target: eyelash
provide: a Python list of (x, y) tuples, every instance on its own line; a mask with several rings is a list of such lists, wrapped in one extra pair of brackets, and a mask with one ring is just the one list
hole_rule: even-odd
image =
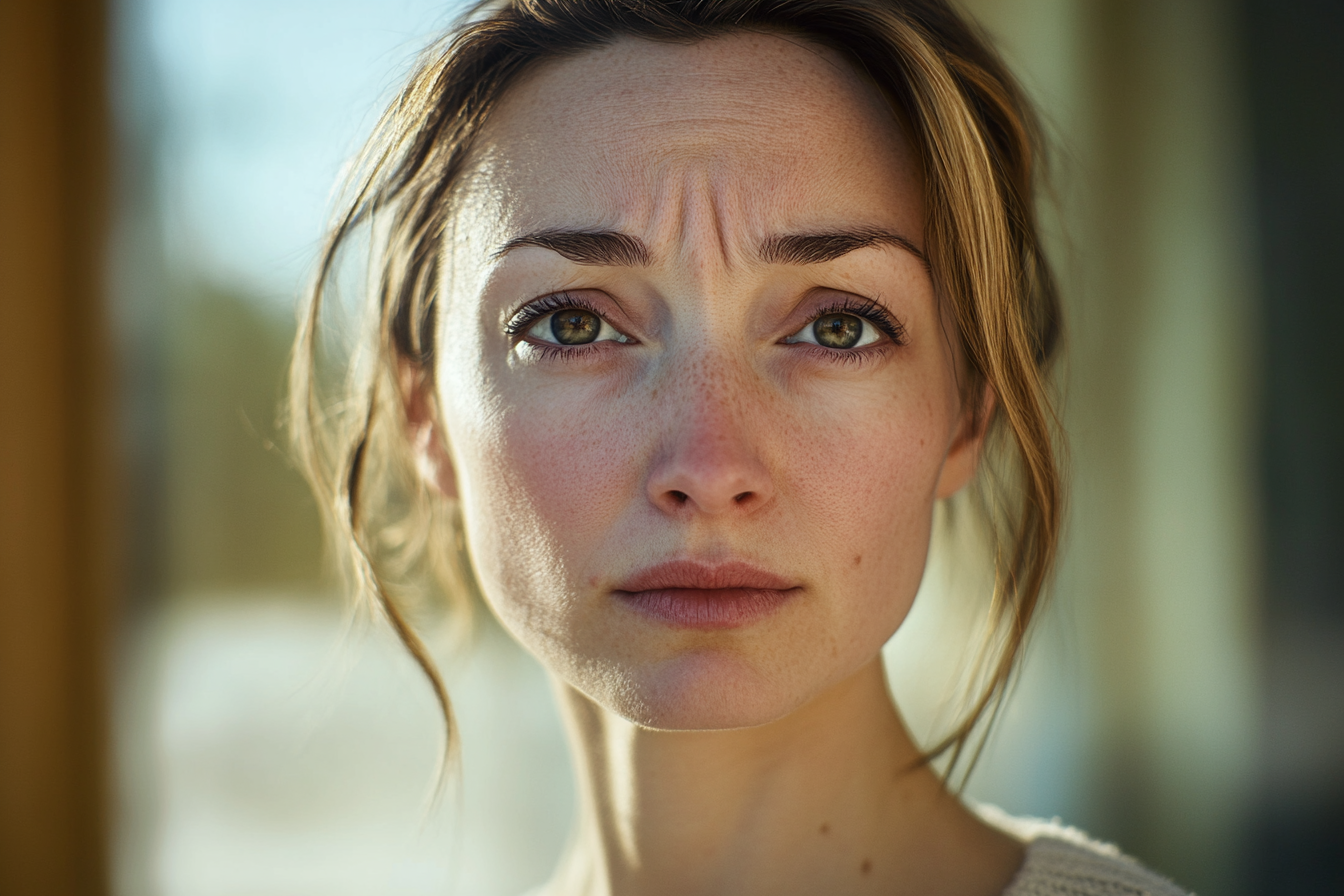
[[(804, 326), (810, 325), (820, 318), (832, 314), (846, 314), (862, 318), (887, 335), (893, 345), (900, 346), (907, 344), (904, 325), (885, 307), (873, 299), (854, 297), (848, 297), (819, 310), (811, 316)], [(830, 352), (851, 355), (856, 354), (856, 350), (834, 349), (825, 349)]]
[(560, 292), (543, 297), (532, 302), (517, 311), (505, 327), (505, 332), (508, 336), (516, 338), (526, 333), (536, 321), (555, 311), (571, 308), (577, 308), (593, 314), (605, 320), (606, 316), (591, 303), (580, 297), (564, 292)]
[[(904, 325), (882, 305), (873, 299), (850, 297), (821, 308), (810, 317), (804, 326), (810, 325), (820, 318), (830, 314), (848, 314), (863, 318), (886, 335), (891, 345), (900, 346), (907, 344)], [(545, 296), (530, 303), (517, 311), (505, 327), (505, 333), (512, 338), (517, 338), (526, 333), (536, 321), (551, 313), (570, 308), (582, 309), (604, 319), (604, 314), (591, 302), (564, 291)], [(873, 351), (882, 352), (888, 347), (880, 344), (856, 349), (835, 349), (806, 344), (807, 348), (821, 351), (828, 357), (848, 362), (858, 362), (869, 356)], [(597, 344), (567, 347), (547, 344), (535, 345), (545, 359), (556, 357), (574, 358), (594, 350), (602, 350)]]

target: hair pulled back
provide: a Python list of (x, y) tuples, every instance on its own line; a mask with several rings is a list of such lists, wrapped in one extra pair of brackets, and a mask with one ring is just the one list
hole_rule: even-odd
[[(467, 171), (475, 138), (510, 86), (537, 63), (597, 48), (623, 37), (685, 43), (741, 31), (778, 33), (811, 41), (840, 53), (883, 92), (907, 126), (924, 171), (926, 252), (937, 295), (956, 324), (968, 365), (961, 379), (962, 399), (979, 412), (987, 388), (994, 397), (986, 477), (998, 486), (985, 491), (996, 562), (990, 649), (965, 715), (928, 756), (951, 751), (954, 768), (981, 719), (994, 716), (1003, 699), (1051, 570), (1060, 532), (1063, 488), (1054, 442), (1057, 429), (1045, 374), (1059, 334), (1059, 300), (1042, 249), (1033, 202), (1041, 149), (1035, 119), (1018, 85), (982, 36), (941, 0), (488, 0), (473, 7), (457, 27), (423, 54), (405, 86), (385, 112), (348, 177), (346, 196), (327, 234), (297, 333), (290, 380), (292, 436), (298, 459), (326, 514), (328, 528), (359, 591), (386, 617), (426, 675), (444, 713), (451, 756), (457, 741), (447, 690), (408, 613), (416, 563), (429, 568), (459, 616), (469, 611), (474, 586), (459, 515), (451, 502), (429, 492), (412, 470), (400, 378), (409, 370), (433, 385), (438, 303), (455, 189)], [(320, 372), (331, 341), (324, 322), (345, 249), (356, 243), (368, 250), (367, 314), (337, 396), (331, 395)]]

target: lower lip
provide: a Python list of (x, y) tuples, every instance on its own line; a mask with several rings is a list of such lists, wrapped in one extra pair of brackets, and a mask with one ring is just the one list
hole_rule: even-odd
[(708, 589), (675, 588), (632, 592), (614, 592), (623, 602), (645, 615), (679, 628), (715, 630), (743, 627), (772, 615), (799, 589), (758, 589), (742, 588)]

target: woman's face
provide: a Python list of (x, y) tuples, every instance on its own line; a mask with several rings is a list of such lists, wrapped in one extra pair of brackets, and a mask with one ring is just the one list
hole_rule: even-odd
[(487, 598), (504, 625), (561, 679), (632, 721), (660, 729), (747, 727), (780, 718), (870, 662), (907, 614), (924, 570), (934, 501), (960, 487), (972, 473), (977, 445), (958, 397), (955, 350), (923, 263), (921, 174), (913, 152), (880, 95), (835, 54), (797, 40), (745, 33), (684, 46), (631, 40), (542, 66), (511, 89), (484, 131), (446, 246), (437, 361), (441, 437), (451, 458), (438, 466), (438, 482), (460, 496), (472, 558)]

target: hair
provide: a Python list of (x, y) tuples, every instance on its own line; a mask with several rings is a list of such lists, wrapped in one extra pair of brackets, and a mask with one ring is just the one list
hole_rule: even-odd
[[(328, 529), (358, 592), (388, 620), (428, 679), (444, 715), (450, 757), (458, 741), (449, 698), (440, 674), (409, 616), (416, 580), (436, 580), (458, 618), (466, 617), (476, 591), (455, 502), (431, 493), (411, 466), (403, 382), (408, 370), (433, 387), (436, 313), (455, 190), (470, 168), (474, 140), (512, 84), (543, 61), (579, 54), (626, 37), (685, 44), (737, 32), (775, 33), (809, 41), (839, 53), (883, 93), (905, 125), (924, 170), (926, 255), (936, 294), (956, 326), (966, 361), (959, 378), (962, 400), (988, 432), (982, 484), (995, 561), (990, 634), (963, 718), (925, 754), (929, 759), (951, 751), (949, 775), (983, 719), (992, 722), (1007, 693), (1052, 568), (1060, 533), (1063, 498), (1048, 370), (1060, 333), (1059, 299), (1038, 232), (1034, 204), (1042, 151), (1039, 127), (1023, 93), (987, 40), (943, 0), (486, 0), (474, 6), (454, 29), (426, 50), (351, 169), (301, 315), (291, 368), (290, 425), (297, 457), (325, 512)], [(369, 258), (367, 314), (337, 396), (326, 392), (324, 307), (332, 303), (343, 253), (361, 232)], [(989, 418), (981, 419), (986, 389), (994, 398)], [(989, 723), (970, 757), (973, 767)]]

